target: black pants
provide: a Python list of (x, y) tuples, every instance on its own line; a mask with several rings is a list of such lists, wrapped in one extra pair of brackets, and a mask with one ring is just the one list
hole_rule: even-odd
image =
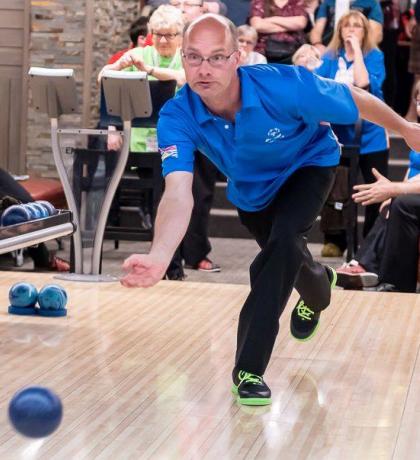
[(416, 292), (418, 255), (419, 257), (418, 244), (420, 229), (420, 194), (409, 194), (400, 196), (394, 199), (391, 204), (386, 232), (384, 249), (380, 264), (379, 277), (380, 282), (390, 283), (394, 285), (399, 292)]
[(355, 257), (355, 258), (368, 272), (379, 273), (380, 262), (384, 251), (386, 231), (388, 222), (384, 215), (380, 214), (377, 218), (374, 225), (360, 246)]
[(294, 286), (305, 302), (316, 311), (321, 311), (330, 304), (330, 283), (324, 266), (315, 262), (307, 248), (306, 236), (317, 217), (330, 191), (334, 177), (334, 168), (306, 167), (295, 172), (280, 189), (276, 197), (268, 207), (258, 212), (246, 212), (238, 209), (241, 221), (252, 233), (261, 249), (250, 268), (251, 291), (241, 311), (239, 319), (235, 368), (258, 374), (263, 375), (268, 364), (279, 328), (279, 319), (287, 303)]
[[(34, 200), (24, 187), (23, 187), (8, 173), (0, 168), (0, 199), (6, 196), (10, 196), (18, 200), (23, 203), (33, 202)], [(35, 268), (48, 268), (49, 264), (49, 251), (44, 243), (41, 243), (36, 246), (27, 248), (28, 255), (33, 259)]]
[(194, 202), (190, 223), (185, 236), (181, 245), (181, 256), (187, 265), (195, 266), (209, 254), (211, 250), (211, 246), (208, 236), (208, 229), (210, 212), (213, 201), (214, 191), (218, 170), (215, 165), (202, 154), (199, 152), (195, 152), (193, 186), (192, 187)]
[[(363, 154), (359, 156), (359, 167), (361, 171), (364, 183), (372, 183), (376, 181), (376, 179), (372, 172), (372, 168), (377, 169), (380, 173), (386, 177), (388, 176), (388, 165), (389, 149), (382, 151), (374, 152), (367, 154)], [(380, 203), (366, 206), (365, 211), (365, 219), (363, 227), (363, 237), (367, 236), (374, 224), (379, 214)], [(347, 240), (345, 231), (327, 232), (325, 234), (325, 243), (331, 242), (337, 245), (344, 251), (347, 246)]]
[(215, 184), (217, 179), (218, 171), (212, 162), (199, 152), (195, 152), (194, 167), (194, 173), (192, 189), (194, 204), (190, 221), (189, 226), (183, 240), (177, 249), (166, 272), (169, 279), (178, 279), (184, 275), (183, 264), (183, 259), (186, 265), (195, 266), (209, 254), (211, 250), (211, 245), (208, 236), (208, 229), (210, 212), (213, 200)]

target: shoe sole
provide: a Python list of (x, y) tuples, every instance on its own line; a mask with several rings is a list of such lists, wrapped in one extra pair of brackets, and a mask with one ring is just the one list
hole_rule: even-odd
[[(293, 334), (291, 330), (291, 334), (294, 339), (300, 342), (306, 342), (312, 339), (316, 333), (319, 327), (320, 322), (318, 321), (317, 325), (315, 327), (309, 336), (303, 337), (299, 337)], [(338, 278), (336, 270), (331, 267), (328, 266), (328, 267), (332, 273), (332, 278), (330, 281), (331, 290), (335, 288), (337, 284), (337, 280)]]
[(238, 394), (238, 389), (237, 387), (234, 383), (231, 388), (231, 392), (236, 396), (236, 400), (239, 404), (243, 405), (254, 406), (261, 406), (270, 405), (272, 402), (271, 398), (241, 398)]
[(359, 290), (365, 287), (375, 287), (378, 283), (378, 277), (375, 273), (366, 272), (368, 273), (359, 274), (337, 273), (337, 285), (345, 289), (354, 290)]
[(221, 268), (216, 268), (208, 269), (198, 268), (197, 270), (199, 271), (211, 273), (220, 272), (221, 270)]

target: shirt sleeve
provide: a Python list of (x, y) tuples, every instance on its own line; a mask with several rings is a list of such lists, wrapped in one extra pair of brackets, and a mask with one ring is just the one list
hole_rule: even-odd
[(182, 115), (177, 111), (166, 106), (160, 113), (157, 128), (157, 132), (159, 151), (161, 153), (163, 177), (174, 171), (180, 171), (193, 172), (194, 164), (194, 152), (196, 149), (195, 143), (188, 131), (187, 126)]
[(374, 0), (373, 2), (372, 0), (372, 7), (369, 14), (368, 13), (368, 18), (369, 20), (373, 20), (381, 24), (383, 24), (384, 21), (383, 12), (379, 1)]
[(264, 18), (265, 16), (264, 0), (252, 0), (251, 5), (250, 17), (259, 17)]
[(316, 13), (316, 19), (325, 18), (327, 18), (328, 14), (328, 6), (327, 4), (328, 2), (324, 0), (325, 1), (322, 1)]
[(374, 50), (365, 57), (365, 64), (369, 75), (370, 93), (376, 96), (382, 97), (382, 87), (385, 77), (385, 73), (384, 56), (382, 52), (378, 50)]
[(350, 91), (347, 85), (333, 81), (333, 80), (317, 76), (302, 67), (296, 67), (297, 77), (297, 83), (295, 89), (295, 98), (298, 115), (307, 123), (311, 123), (328, 122), (338, 124), (354, 124), (358, 118), (358, 110)]

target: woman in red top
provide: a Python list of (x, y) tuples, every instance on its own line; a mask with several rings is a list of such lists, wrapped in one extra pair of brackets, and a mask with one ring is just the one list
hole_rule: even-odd
[(266, 55), (268, 62), (287, 63), (291, 63), (291, 58), (294, 53), (302, 44), (306, 42), (304, 30), (307, 24), (307, 15), (303, 0), (252, 0), (250, 24), (256, 29), (259, 35), (256, 51)]

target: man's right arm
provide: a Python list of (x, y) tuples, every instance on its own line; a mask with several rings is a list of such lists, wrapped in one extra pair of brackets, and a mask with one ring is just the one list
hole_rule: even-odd
[(186, 232), (190, 219), (193, 206), (192, 185), (193, 174), (189, 172), (177, 171), (167, 175), (165, 181), (165, 189), (158, 210), (154, 228), (154, 236), (152, 246), (149, 254), (133, 254), (124, 261), (123, 270), (127, 273), (121, 279), (121, 284), (127, 287), (151, 287), (162, 279), (176, 249), (181, 242)]

